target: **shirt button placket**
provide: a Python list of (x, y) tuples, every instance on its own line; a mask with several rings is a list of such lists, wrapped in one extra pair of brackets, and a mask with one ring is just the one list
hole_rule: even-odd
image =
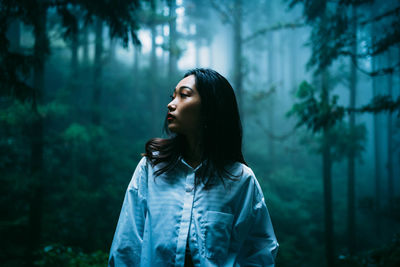
[(185, 185), (185, 192), (182, 216), (180, 228), (178, 241), (177, 248), (176, 262), (176, 266), (182, 266), (184, 265), (186, 245), (186, 241), (188, 237), (190, 222), (193, 204), (194, 192), (194, 182), (195, 174), (196, 173), (192, 172), (187, 175)]

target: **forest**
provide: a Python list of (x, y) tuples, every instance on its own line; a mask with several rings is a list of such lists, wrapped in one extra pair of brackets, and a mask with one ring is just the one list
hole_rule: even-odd
[(126, 189), (146, 143), (151, 137), (166, 137), (163, 128), (169, 96), (186, 71), (198, 67), (215, 69), (230, 80), (237, 97), (244, 130), (244, 157), (261, 184), (280, 247), (275, 266), (289, 267), (376, 266), (400, 266), (400, 0), (96, 0), (0, 0), (0, 266), (105, 266)]

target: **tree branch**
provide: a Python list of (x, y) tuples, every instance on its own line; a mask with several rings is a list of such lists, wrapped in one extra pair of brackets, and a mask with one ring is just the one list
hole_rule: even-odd
[(392, 113), (396, 111), (398, 111), (400, 116), (400, 97), (396, 98), (398, 99), (393, 99), (391, 96), (387, 95), (379, 95), (381, 96), (376, 96), (372, 99), (370, 103), (359, 108), (346, 108), (347, 113), (356, 112), (361, 113), (368, 112), (373, 113), (388, 112)]
[(260, 120), (261, 119), (256, 119), (256, 122), (259, 127), (266, 133), (268, 137), (276, 141), (283, 141), (287, 139), (292, 136), (296, 132), (296, 128), (293, 128), (291, 131), (284, 134), (278, 135), (273, 133), (266, 128), (265, 128), (263, 124)]
[(233, 24), (233, 18), (232, 20), (233, 15), (226, 11), (222, 9), (222, 7), (217, 4), (214, 0), (210, 0), (211, 5), (222, 17), (223, 22), (230, 23), (228, 24)]
[(350, 57), (352, 61), (352, 62), (355, 66), (360, 72), (369, 76), (372, 77), (384, 75), (391, 74), (396, 72), (396, 69), (400, 69), (400, 62), (399, 62), (396, 64), (389, 67), (383, 68), (373, 71), (368, 71), (364, 69), (359, 66), (356, 58), (365, 58), (365, 55), (359, 55), (353, 56), (353, 54), (349, 52), (347, 53), (343, 53), (343, 55), (351, 56)]
[(274, 31), (285, 29), (292, 29), (301, 27), (305, 27), (307, 25), (303, 22), (290, 22), (288, 23), (280, 23), (261, 29), (258, 30), (246, 37), (242, 39), (242, 42), (245, 43), (250, 41), (256, 38), (260, 35), (261, 35)]
[(359, 23), (363, 26), (369, 23), (378, 21), (388, 16), (392, 15), (396, 15), (396, 16), (400, 15), (400, 6), (392, 10), (390, 10), (374, 17), (370, 19), (365, 20)]

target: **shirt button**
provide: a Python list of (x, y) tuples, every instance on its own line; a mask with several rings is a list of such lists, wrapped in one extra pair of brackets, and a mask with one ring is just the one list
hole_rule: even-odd
[(192, 190), (192, 188), (191, 187), (187, 187), (185, 188), (186, 192), (191, 192)]

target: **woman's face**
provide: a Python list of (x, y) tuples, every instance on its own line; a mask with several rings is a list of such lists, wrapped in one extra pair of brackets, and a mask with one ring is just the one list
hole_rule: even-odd
[(167, 121), (169, 130), (175, 133), (186, 135), (195, 135), (199, 133), (200, 126), (201, 122), (200, 118), (201, 102), (200, 96), (196, 88), (195, 83), (195, 75), (190, 75), (181, 80), (177, 85), (173, 93), (172, 97), (172, 101), (167, 105), (168, 109)]

